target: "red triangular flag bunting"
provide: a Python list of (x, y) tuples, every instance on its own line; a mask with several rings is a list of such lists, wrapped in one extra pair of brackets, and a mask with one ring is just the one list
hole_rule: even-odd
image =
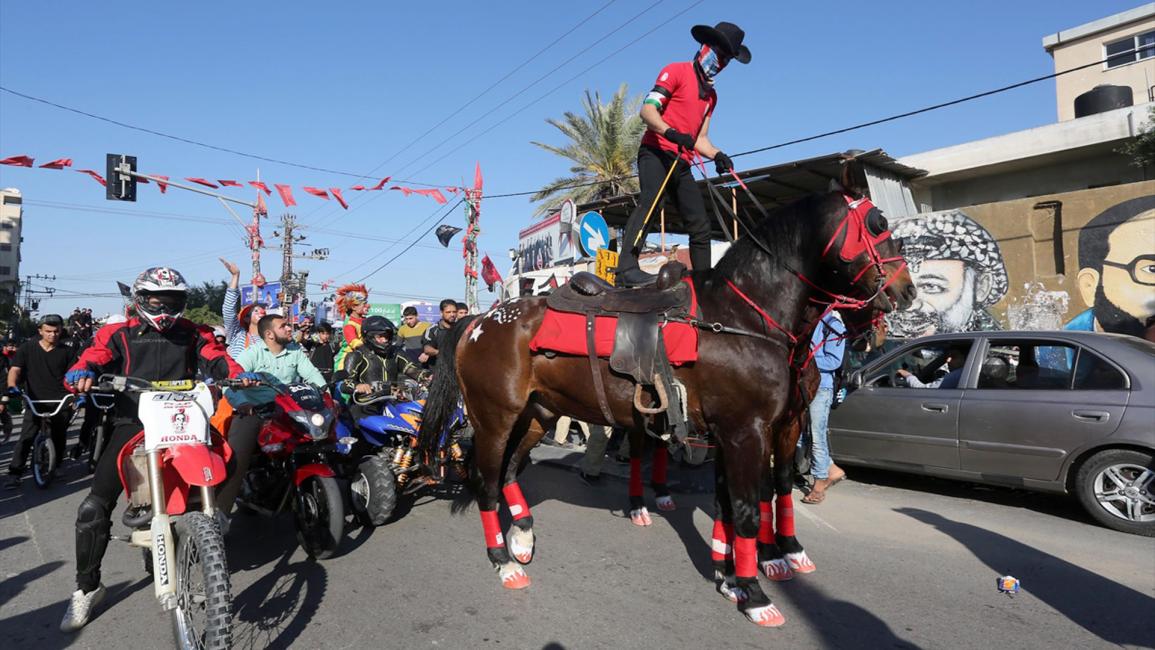
[(286, 207), (297, 205), (292, 195), (291, 189), (290, 185), (276, 184), (274, 185), (281, 199)]
[(150, 175), (157, 179), (158, 188), (162, 194), (166, 193), (168, 187), (167, 183), (163, 182), (169, 180), (170, 176), (154, 175)]
[(388, 176), (381, 180), (378, 184), (372, 187), (367, 189), (374, 191), (381, 190), (383, 189), (385, 184), (392, 178)]
[(329, 196), (326, 191), (315, 187), (303, 186), (302, 189), (308, 193), (323, 199), (328, 200)]
[(234, 180), (218, 180), (218, 183), (223, 187), (227, 186), (232, 187), (243, 187), (242, 184)]
[(477, 161), (475, 170), (474, 189), (475, 192), (480, 193), (482, 190), (483, 184), (483, 180), (482, 173), (480, 167), (480, 163)]
[(271, 191), (268, 187), (266, 183), (258, 181), (249, 181), (249, 185), (257, 189), (263, 191), (267, 195), (271, 195)]
[(13, 156), (8, 158), (0, 159), (0, 164), (7, 165), (27, 167), (33, 167), (34, 159), (25, 155), (20, 155), (18, 156)]
[(106, 186), (106, 182), (103, 176), (93, 170), (84, 169), (86, 170), (74, 170), (78, 173), (83, 173), (89, 175), (103, 186)]
[(267, 214), (267, 208), (263, 194), (258, 193), (257, 197), (256, 208), (257, 212), (261, 214)]
[(344, 199), (339, 188), (329, 188), (329, 193), (330, 191), (333, 197), (344, 209), (348, 209), (348, 204)]
[(73, 162), (71, 158), (61, 158), (39, 166), (40, 168), (53, 169), (61, 169), (72, 166)]
[(355, 185), (350, 188), (350, 190), (357, 191), (363, 191), (367, 189), (364, 185)]
[(202, 178), (186, 177), (185, 180), (215, 189), (217, 189), (219, 186), (207, 180)]

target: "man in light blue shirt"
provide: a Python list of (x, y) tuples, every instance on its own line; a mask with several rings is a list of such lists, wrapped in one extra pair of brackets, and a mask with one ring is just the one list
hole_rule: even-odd
[(809, 406), (810, 428), (812, 439), (812, 450), (811, 473), (815, 480), (810, 493), (801, 500), (808, 504), (819, 504), (825, 499), (826, 490), (845, 478), (845, 472), (833, 463), (830, 456), (827, 434), (829, 414), (834, 396), (834, 374), (842, 368), (845, 345), (845, 327), (837, 310), (826, 314), (816, 327), (811, 340), (815, 363), (820, 373), (820, 385)]
[[(325, 379), (298, 344), (292, 341), (292, 327), (282, 315), (270, 314), (262, 317), (258, 322), (259, 341), (247, 346), (235, 361), (246, 371), (237, 376), (242, 379), (258, 379), (255, 373), (267, 373), (286, 384), (305, 382), (325, 391)], [(226, 514), (230, 513), (252, 456), (255, 452), (262, 419), (259, 414), (236, 412), (229, 427), (229, 445), (233, 448), (236, 465), (218, 491), (217, 496), (218, 507)]]
[(323, 390), (326, 385), (325, 379), (300, 346), (292, 340), (292, 329), (287, 319), (279, 315), (265, 315), (258, 323), (258, 333), (261, 340), (246, 348), (235, 360), (246, 371), (252, 373), (269, 373), (285, 384), (291, 384), (303, 381)]

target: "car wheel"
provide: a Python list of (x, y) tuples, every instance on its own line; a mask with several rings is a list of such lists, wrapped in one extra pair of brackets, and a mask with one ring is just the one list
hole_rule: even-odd
[(1155, 458), (1151, 454), (1138, 451), (1117, 449), (1099, 452), (1083, 463), (1076, 476), (1075, 488), (1079, 501), (1092, 517), (1105, 526), (1123, 532), (1155, 537)]

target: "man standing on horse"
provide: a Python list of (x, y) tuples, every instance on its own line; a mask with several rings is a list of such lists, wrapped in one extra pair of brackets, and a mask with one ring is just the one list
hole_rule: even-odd
[(641, 286), (655, 282), (655, 277), (642, 271), (638, 265), (638, 255), (644, 246), (645, 232), (665, 193), (673, 195), (690, 237), (690, 258), (694, 270), (711, 268), (710, 228), (703, 200), (690, 169), (697, 154), (714, 161), (717, 174), (724, 174), (732, 170), (731, 159), (713, 144), (708, 137), (710, 118), (717, 102), (713, 78), (733, 59), (745, 64), (751, 60), (750, 50), (743, 45), (744, 31), (732, 23), (720, 22), (715, 26), (699, 25), (692, 28), (691, 35), (702, 45), (692, 61), (672, 63), (663, 68), (654, 87), (644, 101), (640, 114), (647, 128), (641, 142), (637, 161), (640, 189), (639, 203), (627, 222), (621, 243), (616, 282), (621, 286)]

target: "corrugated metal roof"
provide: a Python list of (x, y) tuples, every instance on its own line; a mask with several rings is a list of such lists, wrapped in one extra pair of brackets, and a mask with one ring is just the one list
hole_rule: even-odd
[[(890, 173), (905, 181), (923, 176), (927, 172), (900, 163), (878, 148), (870, 151), (854, 150), (738, 172), (740, 177), (767, 210), (795, 201), (808, 195), (828, 191), (830, 182), (841, 177), (843, 161), (854, 158), (868, 168), (873, 167)], [(602, 214), (611, 227), (622, 228), (637, 204), (637, 194), (630, 194), (578, 205), (578, 215), (588, 211), (596, 211)], [(732, 180), (727, 184), (724, 178), (713, 178), (724, 196), (728, 195), (737, 202), (738, 208), (752, 214), (757, 214), (746, 194)], [(680, 216), (673, 201), (667, 201), (665, 210), (666, 232), (675, 234), (686, 233)], [(712, 215), (712, 208), (705, 182), (701, 180), (696, 182), (707, 204), (707, 212)], [(724, 238), (715, 218), (711, 217), (712, 234), (717, 239)], [(656, 225), (658, 218), (656, 214), (650, 221)]]

